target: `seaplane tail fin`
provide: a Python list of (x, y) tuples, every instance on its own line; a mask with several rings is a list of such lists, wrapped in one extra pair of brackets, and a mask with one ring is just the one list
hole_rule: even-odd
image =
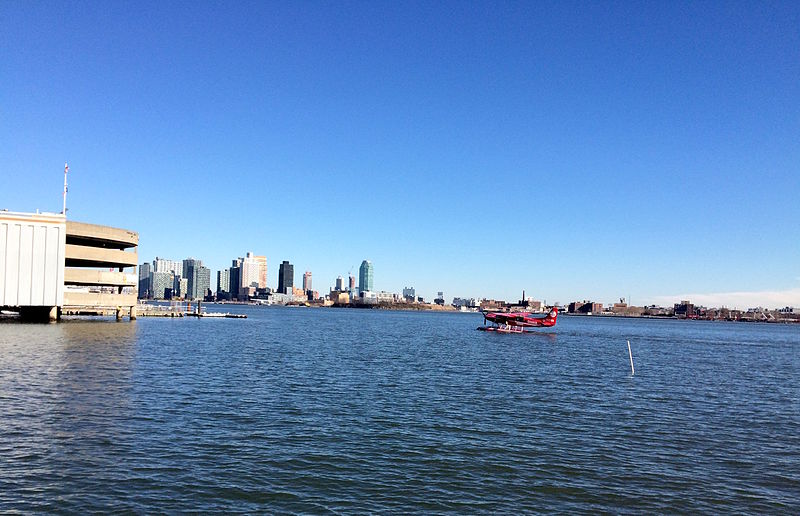
[(545, 319), (549, 321), (551, 320), (555, 322), (557, 318), (558, 314), (558, 310), (556, 307), (552, 307), (550, 311), (548, 313)]

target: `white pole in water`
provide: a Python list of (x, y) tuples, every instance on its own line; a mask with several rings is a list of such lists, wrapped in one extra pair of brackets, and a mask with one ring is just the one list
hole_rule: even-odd
[(630, 360), (632, 373), (632, 376), (635, 375), (634, 365), (632, 355), (630, 343), (629, 339), (627, 342), (629, 353)]

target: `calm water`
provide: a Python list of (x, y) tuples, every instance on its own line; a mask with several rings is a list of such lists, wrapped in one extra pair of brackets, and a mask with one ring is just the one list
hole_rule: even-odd
[[(279, 308), (225, 307), (249, 313), (247, 320), (141, 319), (135, 322), (76, 320), (50, 325), (0, 323), (0, 511), (133, 511), (142, 513), (187, 511), (341, 513), (454, 513), (566, 511), (799, 513), (800, 509), (800, 326), (560, 317), (556, 330), (532, 335), (499, 335), (475, 331), (481, 315)], [(631, 378), (626, 339), (631, 340), (637, 372)]]

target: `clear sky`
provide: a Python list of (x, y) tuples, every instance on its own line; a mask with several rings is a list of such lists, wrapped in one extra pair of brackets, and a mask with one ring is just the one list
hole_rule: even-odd
[(70, 162), (69, 216), (75, 220), (130, 228), (140, 233), (140, 259), (200, 257), (214, 272), (248, 251), (268, 256), (270, 286), (276, 286), (279, 261), (289, 259), (295, 266), (296, 283), (309, 268), (321, 293), (367, 258), (374, 262), (376, 289), (395, 291), (414, 285), (423, 296), (518, 298), (522, 293), (553, 303), (584, 299), (606, 302), (629, 296), (634, 304), (672, 303), (688, 295), (712, 304), (800, 306), (800, 3), (794, 2), (70, 2), (0, 1), (0, 209), (60, 211), (64, 161)]

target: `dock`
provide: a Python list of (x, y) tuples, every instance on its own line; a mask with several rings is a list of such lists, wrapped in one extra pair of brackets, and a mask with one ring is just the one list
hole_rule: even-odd
[(247, 318), (247, 314), (235, 314), (227, 312), (212, 312), (206, 311), (201, 308), (191, 309), (191, 304), (185, 305), (181, 303), (170, 305), (155, 305), (143, 303), (138, 305), (136, 310), (138, 317), (186, 317), (209, 318), (224, 318), (243, 319)]

